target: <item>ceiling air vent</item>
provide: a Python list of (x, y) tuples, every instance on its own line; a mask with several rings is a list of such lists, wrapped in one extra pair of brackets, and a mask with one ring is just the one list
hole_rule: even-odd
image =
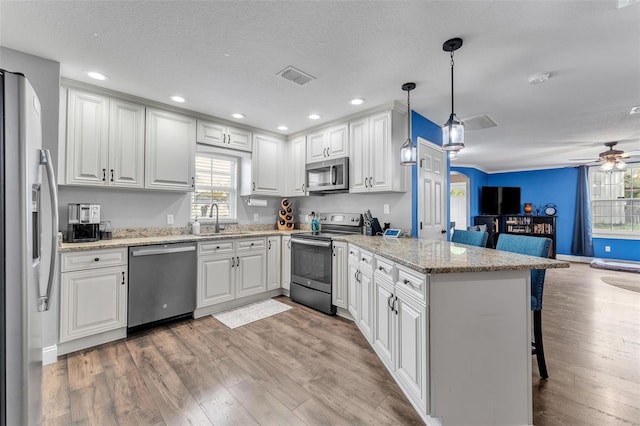
[(493, 118), (487, 114), (482, 114), (474, 116), (465, 118), (462, 120), (465, 126), (465, 130), (477, 130), (484, 129), (497, 126), (497, 122)]
[(316, 78), (315, 77), (296, 68), (292, 66), (288, 66), (276, 74), (282, 76), (282, 77), (295, 83), (299, 85), (303, 85)]

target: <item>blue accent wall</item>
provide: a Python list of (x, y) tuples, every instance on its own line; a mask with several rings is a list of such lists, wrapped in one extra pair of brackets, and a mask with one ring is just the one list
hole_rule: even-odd
[[(441, 126), (433, 122), (414, 111), (411, 111), (411, 138), (414, 145), (417, 145), (417, 138), (421, 137), (437, 145), (442, 146), (442, 135)], [(418, 232), (418, 203), (417, 199), (418, 193), (418, 171), (417, 166), (412, 166), (411, 181), (412, 179), (412, 236), (417, 238)], [(447, 179), (447, 195), (449, 192), (448, 183), (450, 179)], [(449, 211), (446, 216), (449, 217)], [(447, 177), (449, 173), (447, 170)]]
[[(578, 172), (577, 168), (563, 168), (490, 174), (485, 173), (474, 168), (462, 167), (451, 167), (451, 171), (457, 171), (470, 178), (470, 213), (472, 217), (480, 214), (480, 198), (482, 186), (517, 186), (521, 188), (521, 203), (530, 202), (537, 208), (543, 208), (545, 204), (550, 203), (557, 205), (556, 233), (558, 254), (571, 255), (571, 246), (575, 219)], [(594, 257), (636, 261), (640, 261), (640, 240), (605, 238), (594, 238)], [(611, 252), (605, 252), (605, 246), (610, 246)]]

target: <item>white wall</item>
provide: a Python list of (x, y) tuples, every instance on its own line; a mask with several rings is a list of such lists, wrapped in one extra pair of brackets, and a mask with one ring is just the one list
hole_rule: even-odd
[[(19, 72), (25, 75), (37, 93), (41, 105), (42, 119), (42, 132), (43, 148), (50, 149), (54, 164), (54, 171), (57, 166), (59, 99), (60, 63), (30, 55), (0, 46), (0, 68), (12, 72)], [(57, 279), (52, 292), (51, 309), (43, 314), (43, 347), (53, 346), (57, 343), (58, 329), (58, 311), (59, 285)], [(43, 257), (49, 257), (48, 247), (46, 244), (43, 248)], [(42, 217), (50, 217), (50, 212), (45, 210)], [(48, 199), (48, 191), (43, 191), (43, 196)]]

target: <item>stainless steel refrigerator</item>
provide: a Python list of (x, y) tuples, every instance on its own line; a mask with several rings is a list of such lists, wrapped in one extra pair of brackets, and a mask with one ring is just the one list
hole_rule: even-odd
[(38, 425), (42, 419), (42, 312), (47, 311), (56, 268), (58, 216), (56, 185), (49, 150), (42, 150), (42, 135), (40, 103), (34, 90), (23, 75), (0, 70), (0, 204), (0, 253), (1, 257), (0, 270), (0, 356), (2, 367), (0, 374), (1, 425)]

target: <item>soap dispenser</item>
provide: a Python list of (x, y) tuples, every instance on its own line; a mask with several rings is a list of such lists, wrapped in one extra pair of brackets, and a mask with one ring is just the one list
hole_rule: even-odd
[(192, 224), (192, 234), (195, 235), (199, 235), (200, 233), (200, 223), (198, 222), (198, 218), (196, 217), (194, 222)]

